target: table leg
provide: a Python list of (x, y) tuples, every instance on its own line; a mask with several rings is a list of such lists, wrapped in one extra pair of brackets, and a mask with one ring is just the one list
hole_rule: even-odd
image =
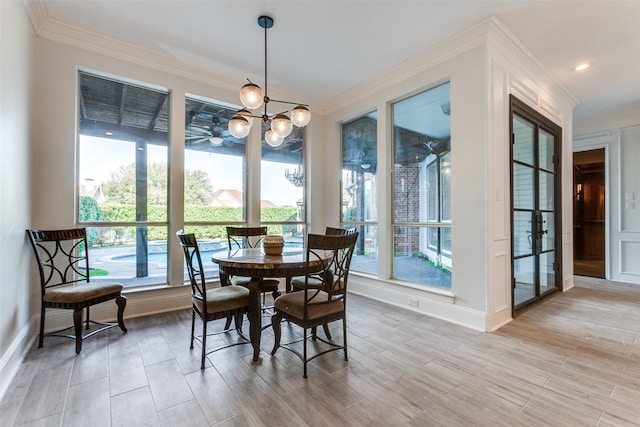
[(252, 277), (249, 283), (250, 299), (250, 311), (249, 315), (250, 331), (250, 338), (254, 352), (252, 361), (255, 363), (259, 361), (259, 357), (261, 340), (261, 334), (262, 328), (261, 321), (262, 317), (261, 315), (260, 292), (260, 279)]

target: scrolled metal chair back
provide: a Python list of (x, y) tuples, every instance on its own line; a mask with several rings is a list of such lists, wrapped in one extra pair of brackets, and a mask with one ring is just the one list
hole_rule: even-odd
[(194, 234), (184, 234), (180, 229), (176, 234), (180, 241), (180, 244), (183, 250), (187, 266), (187, 270), (192, 290), (192, 295), (197, 298), (202, 299), (206, 302), (206, 293), (205, 278), (201, 256), (196, 238)]
[(227, 234), (229, 250), (251, 248), (258, 248), (267, 234), (267, 226), (263, 227), (227, 227)]
[(82, 282), (89, 282), (89, 264), (87, 247), (86, 232), (85, 228), (62, 230), (26, 230), (36, 257), (39, 270), (42, 296), (50, 288)]

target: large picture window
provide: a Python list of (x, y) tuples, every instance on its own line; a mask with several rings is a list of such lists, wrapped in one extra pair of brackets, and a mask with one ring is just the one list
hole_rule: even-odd
[(446, 83), (393, 104), (393, 225), (393, 278), (405, 281), (444, 288), (451, 288), (452, 257), (451, 244), (451, 196), (450, 85)]
[(227, 123), (237, 110), (218, 105), (215, 102), (188, 95), (185, 100), (185, 142), (184, 165), (184, 232), (194, 233), (198, 238), (206, 278), (216, 278), (218, 273), (217, 265), (212, 262), (211, 255), (214, 251), (227, 251), (226, 225), (244, 225), (246, 221), (246, 139), (235, 138), (229, 133)]
[(352, 259), (351, 270), (372, 274), (377, 274), (378, 246), (377, 232), (378, 228), (378, 192), (377, 171), (378, 167), (377, 154), (377, 113), (373, 112), (349, 122), (342, 124), (342, 152), (341, 205), (341, 225), (345, 228), (356, 228), (359, 232), (359, 236), (355, 251)]
[(304, 163), (304, 129), (295, 127), (291, 134), (285, 138), (281, 145), (271, 146), (264, 139), (264, 133), (268, 128), (264, 123), (262, 127), (261, 160), (260, 223), (268, 227), (268, 234), (280, 234), (284, 236), (285, 245), (292, 247), (302, 247), (304, 242), (306, 217), (305, 208), (305, 186), (306, 181)]
[(116, 80), (84, 72), (79, 72), (79, 99), (77, 224), (87, 227), (91, 280), (117, 280), (129, 286), (166, 282), (168, 216), (167, 211), (168, 189), (168, 91)]

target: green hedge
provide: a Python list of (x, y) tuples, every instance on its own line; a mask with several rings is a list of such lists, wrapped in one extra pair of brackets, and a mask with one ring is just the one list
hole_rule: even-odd
[[(236, 223), (242, 221), (242, 208), (198, 206), (185, 206), (185, 221), (219, 222), (225, 224)], [(95, 244), (102, 245), (123, 244), (134, 240), (136, 227), (130, 227), (110, 227), (102, 229), (102, 235), (95, 239)], [(100, 206), (107, 222), (130, 222), (136, 220), (135, 205), (109, 204), (104, 204)], [(263, 222), (278, 222), (295, 221), (297, 217), (297, 207), (276, 207), (274, 208), (262, 208), (261, 217)], [(226, 225), (214, 226), (185, 226), (185, 232), (195, 233), (198, 238), (221, 239), (226, 239)], [(167, 211), (166, 206), (148, 206), (147, 221), (154, 222), (162, 222), (167, 220)], [(268, 234), (276, 234), (295, 235), (297, 231), (297, 225), (268, 225)], [(148, 227), (147, 234), (149, 241), (167, 239), (165, 227)]]

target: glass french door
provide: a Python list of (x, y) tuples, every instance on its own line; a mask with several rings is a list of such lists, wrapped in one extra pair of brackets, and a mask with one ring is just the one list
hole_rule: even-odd
[(519, 310), (539, 300), (561, 288), (560, 201), (560, 169), (559, 154), (561, 131), (559, 127), (524, 104), (512, 97), (511, 102), (511, 128), (512, 142), (511, 146), (512, 256), (513, 314)]

